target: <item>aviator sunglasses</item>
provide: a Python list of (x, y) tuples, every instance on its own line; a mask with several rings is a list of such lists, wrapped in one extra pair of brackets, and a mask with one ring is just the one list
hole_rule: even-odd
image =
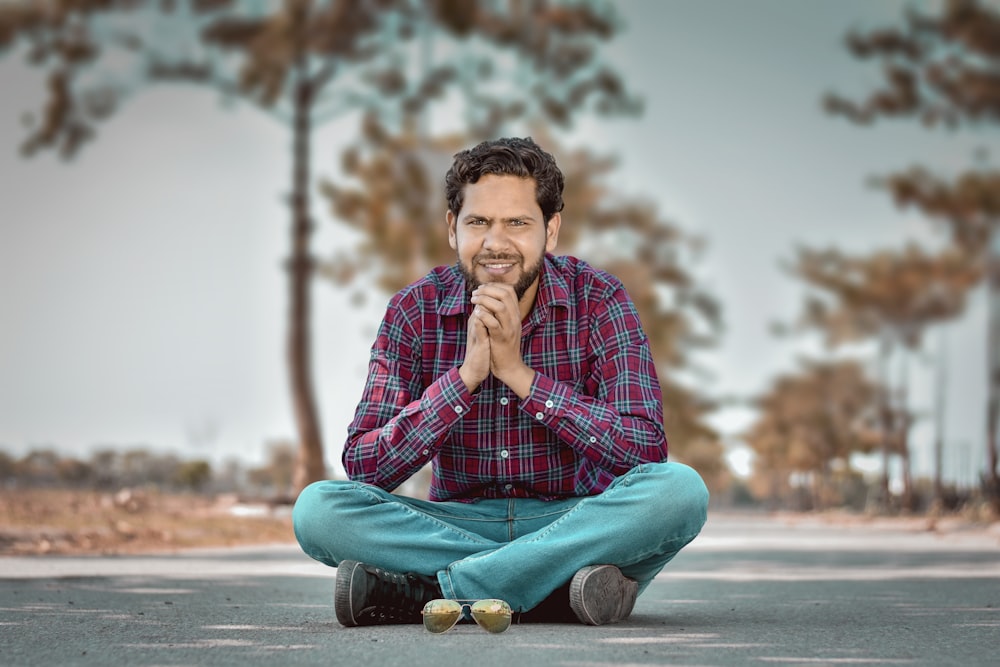
[(508, 603), (499, 599), (485, 599), (473, 601), (466, 601), (446, 599), (436, 599), (425, 604), (422, 613), (424, 627), (430, 632), (436, 634), (444, 633), (452, 629), (467, 612), (478, 625), (490, 633), (502, 633), (511, 626), (512, 610)]

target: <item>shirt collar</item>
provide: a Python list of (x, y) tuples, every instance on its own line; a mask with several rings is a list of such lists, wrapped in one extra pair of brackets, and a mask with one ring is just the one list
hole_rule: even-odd
[(451, 265), (446, 270), (444, 279), (439, 292), (440, 296), (437, 309), (440, 316), (453, 316), (465, 313), (468, 305), (468, 299), (464, 277), (455, 265)]
[[(556, 259), (551, 254), (546, 253), (540, 275), (539, 289), (529, 319), (534, 319), (537, 313), (541, 313), (552, 307), (559, 306), (568, 308), (570, 304), (568, 283), (560, 270)], [(455, 265), (448, 267), (447, 276), (441, 290), (441, 296), (437, 310), (440, 316), (454, 316), (466, 313), (469, 305), (464, 277)]]

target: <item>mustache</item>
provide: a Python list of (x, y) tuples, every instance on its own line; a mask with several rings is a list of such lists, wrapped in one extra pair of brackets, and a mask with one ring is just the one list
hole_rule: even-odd
[(474, 262), (479, 263), (494, 261), (512, 261), (519, 262), (523, 259), (520, 255), (508, 254), (492, 254), (482, 253), (477, 255), (473, 258)]

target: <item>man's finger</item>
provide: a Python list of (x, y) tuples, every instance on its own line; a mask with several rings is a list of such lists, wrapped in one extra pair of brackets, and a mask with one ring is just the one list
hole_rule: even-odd
[(495, 313), (480, 303), (473, 309), (473, 314), (486, 328), (500, 327), (500, 321)]

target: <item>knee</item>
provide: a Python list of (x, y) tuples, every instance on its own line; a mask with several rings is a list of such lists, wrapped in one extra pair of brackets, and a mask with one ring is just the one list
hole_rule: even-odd
[(340, 553), (342, 546), (363, 540), (366, 534), (372, 530), (371, 519), (371, 508), (386, 502), (393, 497), (387, 492), (366, 484), (343, 480), (327, 480), (313, 483), (305, 488), (298, 497), (292, 511), (292, 521), (294, 534), (302, 550), (315, 559), (333, 566), (344, 556)]
[(321, 540), (321, 536), (329, 530), (324, 528), (330, 525), (325, 499), (329, 495), (326, 486), (331, 483), (324, 480), (311, 484), (301, 491), (293, 507), (292, 514), (292, 525), (295, 536), (302, 549), (311, 556), (317, 558), (318, 551), (316, 547)]
[(305, 488), (299, 493), (292, 510), (292, 517), (293, 525), (297, 528), (300, 524), (304, 526), (311, 520), (315, 513), (316, 508), (321, 504), (320, 499), (323, 494), (323, 488), (328, 483), (325, 481), (319, 481), (311, 484)]
[(710, 495), (704, 480), (696, 470), (684, 464), (676, 463), (675, 473), (677, 478), (675, 482), (681, 491), (682, 502), (686, 503), (687, 510), (692, 518), (697, 519), (699, 531), (707, 519), (707, 512)]
[(706, 508), (709, 500), (709, 493), (703, 479), (695, 469), (683, 463), (669, 462), (657, 465), (665, 467), (665, 481), (676, 493), (680, 497), (685, 499), (696, 507)]
[(360, 513), (351, 511), (362, 509), (370, 504), (370, 499), (367, 495), (358, 493), (359, 483), (340, 480), (325, 480), (310, 484), (299, 494), (292, 511), (292, 523), (295, 536), (302, 549), (309, 555), (318, 560), (332, 564), (334, 557), (331, 551), (335, 536), (342, 539), (355, 529)]
[(707, 519), (709, 493), (705, 484), (699, 473), (689, 466), (675, 461), (642, 465), (637, 471), (645, 482), (644, 488), (647, 501), (659, 517), (672, 517), (673, 521), (685, 524), (690, 532), (695, 533), (700, 531)]

